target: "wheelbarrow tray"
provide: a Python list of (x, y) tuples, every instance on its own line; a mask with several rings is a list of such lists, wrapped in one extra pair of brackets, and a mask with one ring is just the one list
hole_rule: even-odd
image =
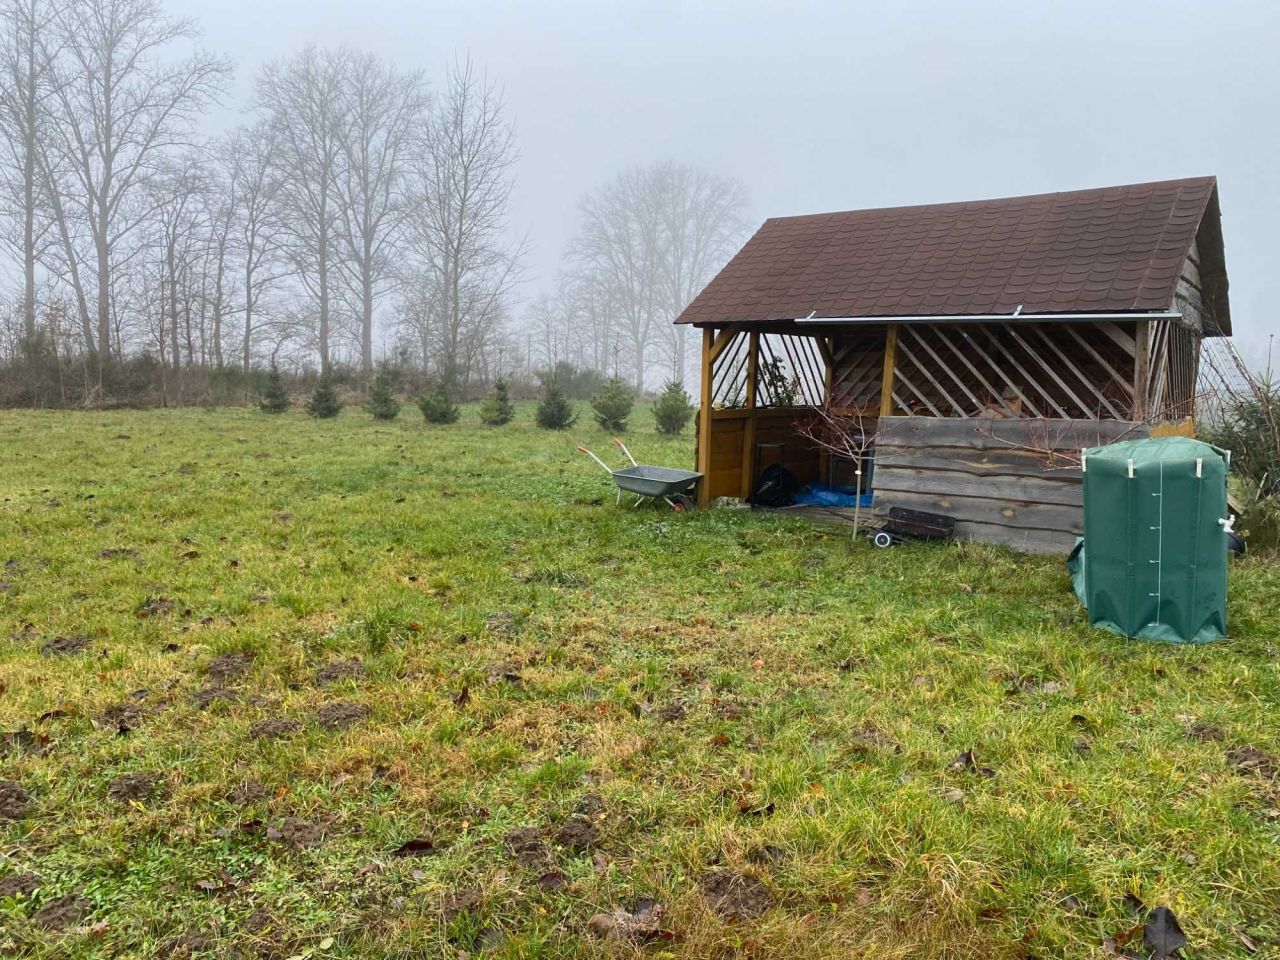
[(668, 497), (686, 490), (702, 477), (702, 473), (655, 466), (639, 465), (612, 472), (615, 482), (620, 489), (647, 497)]

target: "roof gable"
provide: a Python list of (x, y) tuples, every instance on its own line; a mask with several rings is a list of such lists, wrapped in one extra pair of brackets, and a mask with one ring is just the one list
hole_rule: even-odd
[(1217, 220), (1216, 179), (1204, 177), (1015, 198), (855, 211), (769, 219), (681, 314), (678, 323), (715, 324), (788, 320), (812, 315), (821, 318), (1007, 314), (1079, 313), (1169, 311), (1181, 268), (1208, 208)]

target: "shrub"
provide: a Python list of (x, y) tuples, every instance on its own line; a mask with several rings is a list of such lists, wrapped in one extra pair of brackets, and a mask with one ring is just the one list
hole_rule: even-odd
[(290, 406), (290, 398), (284, 387), (278, 367), (273, 363), (268, 374), (264, 387), (260, 395), (258, 404), (261, 411), (270, 414), (277, 414), (285, 412)]
[(394, 396), (392, 377), (385, 370), (379, 372), (375, 377), (371, 390), (371, 394), (368, 409), (375, 419), (387, 421), (395, 419), (398, 415), (401, 406)]
[(658, 432), (668, 436), (678, 436), (689, 422), (696, 408), (681, 384), (676, 381), (668, 381), (654, 405), (653, 410)]
[(328, 377), (322, 375), (311, 397), (306, 404), (306, 410), (312, 416), (318, 418), (332, 418), (338, 415), (343, 405)]
[(591, 400), (595, 420), (605, 430), (611, 432), (624, 432), (634, 404), (634, 395), (631, 389), (619, 379), (613, 378), (606, 383), (604, 389)]
[(479, 409), (479, 417), (484, 424), (491, 426), (499, 426), (509, 423), (514, 418), (515, 410), (509, 396), (508, 385), (504, 380), (499, 379), (495, 382), (493, 392), (483, 401)]
[(544, 394), (537, 408), (536, 421), (539, 427), (551, 430), (566, 430), (578, 421), (572, 405), (558, 381), (553, 378), (546, 381), (544, 388)]
[(460, 413), (458, 406), (452, 403), (446, 391), (442, 388), (438, 388), (434, 391), (420, 398), (418, 404), (426, 422), (434, 424), (454, 424), (459, 419)]

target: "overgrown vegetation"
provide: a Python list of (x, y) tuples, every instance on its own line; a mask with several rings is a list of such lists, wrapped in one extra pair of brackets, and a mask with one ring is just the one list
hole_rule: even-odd
[(489, 426), (501, 426), (511, 422), (515, 414), (515, 407), (510, 397), (507, 381), (500, 379), (495, 382), (493, 390), (481, 404), (478, 411), (481, 422)]
[(447, 391), (443, 387), (439, 387), (433, 391), (421, 397), (418, 402), (419, 409), (427, 423), (442, 425), (456, 423), (460, 416), (460, 408), (451, 400)]
[(634, 406), (635, 398), (633, 390), (626, 384), (616, 377), (610, 379), (599, 393), (592, 398), (593, 418), (602, 429), (611, 432), (625, 432)]
[(321, 419), (330, 419), (338, 416), (343, 406), (343, 402), (329, 377), (323, 376), (318, 380), (315, 388), (306, 405), (307, 413), (314, 418)]
[[(652, 957), (1095, 957), (1139, 952), (1148, 908), (1171, 906), (1196, 958), (1252, 960), (1279, 943), (1280, 735), (1273, 712), (1280, 697), (1280, 571), (1253, 558), (1232, 566), (1229, 611), (1233, 639), (1201, 648), (1149, 646), (1086, 627), (1060, 561), (971, 546), (908, 545), (884, 552), (795, 520), (744, 512), (617, 508), (604, 473), (523, 414), (495, 446), (468, 409), (459, 430), (425, 431), (418, 422), (261, 417), (255, 410), (0, 414), (0, 798), (0, 944), (0, 952), (31, 958), (302, 956), (329, 959), (474, 956), (556, 958)], [(689, 466), (692, 444), (643, 430), (628, 442), (643, 462)], [(581, 441), (598, 449), (609, 435), (586, 423)]]
[(652, 408), (658, 433), (668, 436), (679, 436), (688, 424), (696, 408), (681, 383), (674, 381), (668, 381), (656, 399)]
[(573, 426), (578, 418), (572, 403), (566, 395), (558, 380), (550, 378), (544, 382), (543, 395), (537, 407), (535, 416), (538, 427), (548, 430), (566, 430)]

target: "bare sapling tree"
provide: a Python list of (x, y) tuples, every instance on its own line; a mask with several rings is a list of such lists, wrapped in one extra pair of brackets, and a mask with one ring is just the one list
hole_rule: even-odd
[(810, 415), (794, 424), (797, 434), (821, 452), (850, 462), (854, 468), (856, 497), (853, 515), (853, 535), (855, 539), (859, 533), (861, 502), (864, 493), (867, 468), (876, 442), (878, 421), (876, 417), (865, 415), (860, 407), (840, 407), (828, 402), (812, 410)]
[(339, 247), (340, 198), (338, 186), (343, 158), (341, 135), (343, 78), (352, 58), (348, 51), (324, 51), (309, 46), (294, 57), (266, 65), (257, 83), (257, 103), (270, 120), (274, 147), (272, 154), (279, 183), (277, 196), (288, 252), (298, 277), (315, 306), (317, 346), (322, 373), (327, 374), (331, 366), (331, 346), (336, 270), (341, 254)]
[(514, 135), (500, 90), (466, 61), (454, 63), (449, 71), (445, 90), (436, 98), (413, 164), (410, 203), (409, 241), (418, 262), (402, 312), (410, 325), (417, 327), (425, 361), (447, 388), (466, 388), (477, 365), (501, 340), (511, 294), (519, 276), (524, 244), (512, 245), (506, 237), (516, 151)]
[(220, 97), (231, 71), (227, 60), (197, 50), (184, 57), (173, 57), (173, 46), (195, 38), (193, 22), (168, 18), (155, 0), (68, 0), (57, 8), (55, 38), (51, 45), (53, 112), (46, 129), (66, 181), (60, 184), (63, 216), (72, 218), (92, 244), (87, 261), (96, 281), (96, 348), (103, 358), (111, 355), (113, 270), (118, 249), (157, 209), (144, 199), (148, 181), (157, 175), (163, 155), (188, 145), (195, 123), (210, 103)]
[(373, 372), (373, 329), (376, 304), (387, 291), (396, 275), (395, 255), (401, 243), (407, 207), (404, 195), (408, 154), (414, 136), (422, 123), (427, 102), (422, 77), (416, 73), (401, 73), (370, 54), (350, 54), (341, 78), (338, 136), (343, 158), (336, 181), (345, 254), (342, 263), (353, 293), (358, 318), (361, 372), (367, 379)]

